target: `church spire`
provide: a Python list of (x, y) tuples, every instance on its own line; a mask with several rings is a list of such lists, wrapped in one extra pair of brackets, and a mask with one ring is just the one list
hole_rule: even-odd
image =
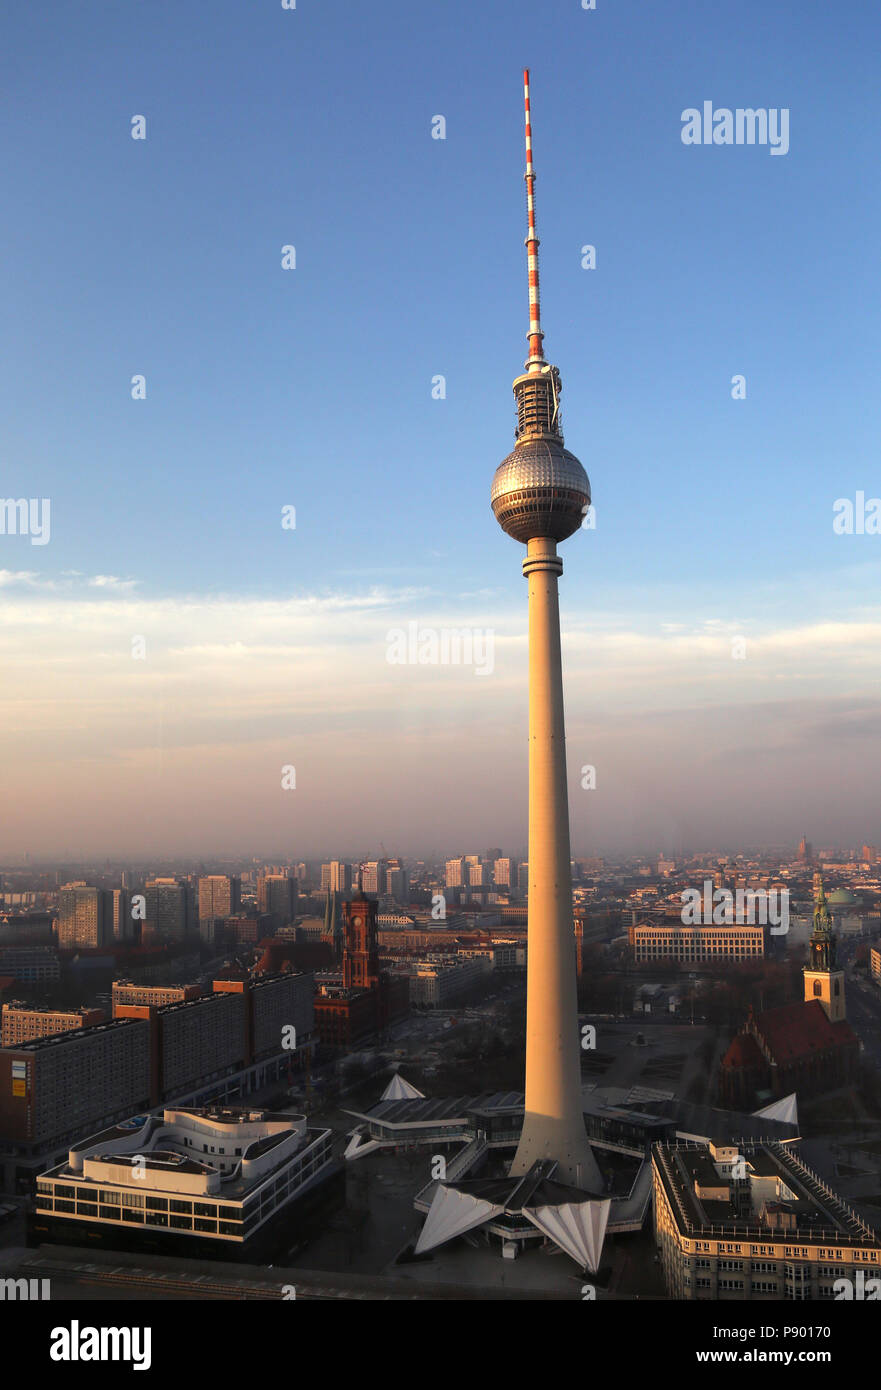
[(835, 941), (832, 918), (825, 894), (822, 877), (820, 875), (813, 918), (813, 930), (810, 941), (810, 969), (816, 971), (832, 971), (835, 967)]
[(819, 880), (814, 913), (814, 934), (830, 935), (832, 931), (832, 919), (825, 893), (822, 875), (818, 875)]

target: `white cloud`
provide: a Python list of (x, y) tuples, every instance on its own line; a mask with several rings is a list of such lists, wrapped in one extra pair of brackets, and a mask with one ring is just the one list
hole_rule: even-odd
[(140, 581), (131, 578), (124, 579), (111, 575), (97, 575), (87, 579), (88, 587), (119, 591), (129, 591), (136, 587)]
[[(273, 598), (209, 595), (159, 598), (126, 589), (110, 575), (44, 592), (34, 572), (0, 572), (6, 591), (0, 610), (0, 724), (7, 803), (17, 808), (5, 837), (11, 847), (64, 846), (67, 824), (80, 826), (94, 849), (124, 833), (130, 848), (172, 845), (178, 832), (194, 845), (243, 844), (270, 832), (332, 838), (337, 826), (363, 824), (367, 837), (380, 819), (439, 844), (446, 817), (455, 836), (467, 802), (477, 828), (525, 814), (526, 604), (489, 590), (455, 598), (416, 588)], [(646, 616), (625, 622), (614, 614), (565, 612), (564, 645), (568, 744), (573, 763), (594, 762), (607, 799), (575, 803), (611, 836), (641, 833), (664, 840), (664, 806), (693, 817), (698, 833), (714, 807), (754, 809), (756, 782), (750, 753), (778, 760), (776, 779), (798, 778), (821, 728), (826, 762), (855, 743), (870, 718), (881, 669), (881, 611), (856, 609), (834, 621), (781, 626), (757, 619), (741, 627), (722, 619), (695, 622), (668, 603), (663, 622)], [(385, 634), (412, 619), (424, 627), (475, 626), (495, 633), (495, 670), (479, 680), (470, 667), (389, 666)], [(718, 785), (694, 780), (702, 759), (717, 761), (731, 748), (738, 759)], [(287, 761), (298, 768), (296, 802), (276, 791), (277, 769)], [(784, 814), (786, 796), (763, 788), (770, 814)], [(747, 659), (732, 660), (731, 635), (744, 632)], [(367, 802), (351, 795), (353, 773), (364, 779)], [(145, 638), (146, 659), (132, 659), (133, 637)], [(863, 764), (848, 762), (851, 784)]]

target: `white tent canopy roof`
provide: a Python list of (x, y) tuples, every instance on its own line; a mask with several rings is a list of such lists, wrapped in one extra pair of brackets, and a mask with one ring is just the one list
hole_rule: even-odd
[(793, 1093), (753, 1113), (757, 1116), (782, 1121), (798, 1125), (797, 1106), (797, 1094)]
[(610, 1198), (563, 1205), (549, 1205), (523, 1208), (523, 1213), (531, 1222), (579, 1265), (594, 1275), (598, 1270), (611, 1203)]
[(425, 1099), (424, 1095), (410, 1083), (405, 1080), (400, 1074), (396, 1073), (392, 1078), (381, 1097), (381, 1101), (394, 1100)]
[(415, 1249), (415, 1254), (422, 1254), (487, 1221), (505, 1209), (501, 1206), (460, 1191), (455, 1188), (439, 1185), (437, 1189)]

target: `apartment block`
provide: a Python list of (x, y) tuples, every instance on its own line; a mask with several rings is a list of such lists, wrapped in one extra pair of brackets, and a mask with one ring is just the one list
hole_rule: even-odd
[(45, 1010), (31, 1007), (16, 1001), (2, 1006), (2, 1024), (0, 1028), (0, 1047), (8, 1047), (35, 1039), (99, 1024), (106, 1020), (102, 1010), (82, 1008), (77, 1010)]

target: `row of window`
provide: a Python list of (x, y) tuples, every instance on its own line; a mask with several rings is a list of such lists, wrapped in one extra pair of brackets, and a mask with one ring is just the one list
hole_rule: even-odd
[[(251, 1229), (313, 1174), (326, 1160), (327, 1145), (323, 1145), (295, 1174), (285, 1173), (245, 1205), (244, 1209), (213, 1203), (148, 1196), (138, 1193), (101, 1191), (99, 1204), (97, 1193), (59, 1184), (55, 1188), (54, 1212), (78, 1214), (117, 1222), (121, 1219), (176, 1229), (185, 1229), (240, 1236)], [(50, 1184), (38, 1184), (37, 1209), (48, 1212), (53, 1210)], [(79, 1195), (79, 1203), (60, 1196), (60, 1192)]]
[[(718, 1254), (774, 1255), (774, 1246), (745, 1246), (741, 1244), (718, 1242)], [(879, 1252), (875, 1250), (853, 1250), (853, 1258), (854, 1262), (871, 1263), (879, 1263)], [(796, 1247), (784, 1246), (784, 1257), (788, 1259), (810, 1259), (811, 1247)], [(816, 1253), (821, 1259), (831, 1257), (843, 1260), (843, 1250), (820, 1247)], [(751, 1266), (753, 1271), (777, 1272), (778, 1267), (776, 1263), (764, 1263), (754, 1259)], [(820, 1275), (828, 1273), (830, 1277), (846, 1274), (847, 1270), (824, 1266), (819, 1269)], [(712, 1242), (703, 1241), (694, 1241), (695, 1251), (711, 1252)], [(697, 1268), (710, 1267), (710, 1261), (699, 1258), (694, 1261)], [(736, 1262), (732, 1263), (720, 1260), (720, 1267), (736, 1267)]]
[(256, 1217), (244, 1225), (239, 1221), (218, 1221), (216, 1216), (195, 1216), (111, 1205), (88, 1201), (76, 1203), (65, 1199), (58, 1199), (53, 1203), (50, 1198), (40, 1195), (37, 1199), (37, 1210), (43, 1212), (76, 1215), (118, 1223), (120, 1220), (140, 1225), (144, 1224), (169, 1229), (194, 1230), (207, 1233), (241, 1237), (256, 1221)]

